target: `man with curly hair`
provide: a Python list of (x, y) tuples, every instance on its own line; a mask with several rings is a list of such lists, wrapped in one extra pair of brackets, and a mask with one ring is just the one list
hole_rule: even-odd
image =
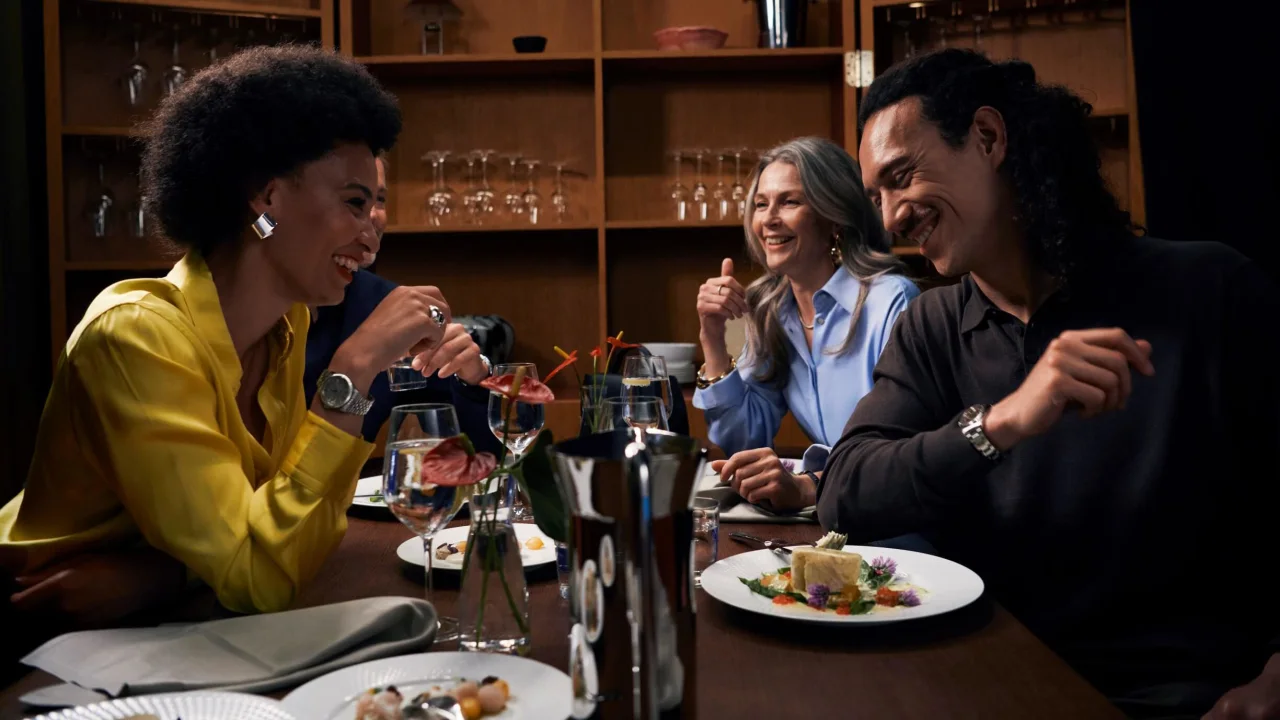
[(972, 51), (945, 50), (906, 61), (875, 80), (862, 105), (860, 158), (865, 185), (890, 231), (916, 245), (940, 273), (962, 281), (924, 294), (902, 315), (875, 370), (873, 388), (858, 406), (830, 457), (819, 489), (818, 514), (824, 526), (862, 540), (924, 531), (941, 552), (979, 571), (997, 599), (1130, 715), (1152, 717), (1199, 717), (1211, 708), (1222, 717), (1274, 717), (1280, 706), (1280, 614), (1276, 613), (1277, 488), (1272, 454), (1280, 441), (1280, 384), (1270, 365), (1280, 356), (1276, 333), (1256, 321), (1280, 316), (1276, 289), (1260, 268), (1225, 245), (1212, 242), (1170, 242), (1139, 236), (1105, 185), (1089, 125), (1089, 105), (1064, 88), (1038, 83), (1030, 65), (1015, 61), (995, 63)]

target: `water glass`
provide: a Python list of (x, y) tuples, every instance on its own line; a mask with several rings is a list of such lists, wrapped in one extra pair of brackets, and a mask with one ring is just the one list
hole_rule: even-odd
[(662, 402), (664, 419), (669, 420), (672, 408), (672, 399), (673, 389), (667, 369), (664, 357), (653, 355), (649, 356), (633, 355), (625, 358), (622, 379), (624, 398), (649, 397), (657, 398)]
[(643, 430), (668, 430), (668, 423), (663, 411), (663, 403), (657, 398), (649, 397), (609, 398), (604, 401), (604, 418), (605, 430), (636, 428)]
[[(433, 602), (432, 558), (432, 538), (436, 532), (448, 524), (475, 492), (476, 483), (464, 485), (443, 485), (424, 482), (421, 474), (423, 457), (444, 440), (459, 435), (460, 431), (454, 407), (449, 404), (398, 405), (392, 409), (389, 420), (383, 478), (383, 498), (392, 514), (423, 539), (426, 600)], [(457, 620), (441, 616), (436, 641), (457, 639)]]
[(693, 508), (694, 566), (694, 587), (701, 587), (701, 574), (708, 567), (716, 562), (718, 557), (719, 501), (707, 498), (695, 498)]
[(569, 596), (571, 584), (571, 576), (572, 572), (570, 560), (570, 552), (568, 544), (559, 541), (555, 542), (557, 571), (559, 582), (559, 589), (561, 600), (567, 600)]
[(390, 390), (394, 392), (420, 389), (428, 386), (428, 378), (412, 367), (413, 356), (409, 356), (395, 361), (387, 371)]
[[(526, 403), (510, 399), (500, 393), (491, 392), (488, 409), (488, 424), (494, 434), (516, 458), (524, 454), (535, 441), (545, 422), (545, 405)], [(533, 521), (532, 505), (514, 479), (508, 479), (504, 491), (512, 496), (511, 510), (513, 521)], [(515, 374), (518, 369), (523, 368), (527, 379), (538, 379), (536, 366), (531, 363), (513, 363), (494, 366), (493, 373), (496, 378)]]
[(466, 559), (463, 568), (457, 604), (459, 620), (459, 650), (527, 655), (530, 651), (531, 629), (529, 622), (529, 594), (524, 575), (520, 543), (510, 522), (505, 519), (502, 511), (507, 501), (495, 494), (475, 495), (472, 501), (472, 520)]

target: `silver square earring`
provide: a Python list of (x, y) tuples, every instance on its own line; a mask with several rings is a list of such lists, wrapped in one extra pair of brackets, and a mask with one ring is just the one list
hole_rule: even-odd
[(251, 228), (260, 239), (265, 239), (272, 235), (278, 224), (268, 213), (264, 212), (252, 223)]

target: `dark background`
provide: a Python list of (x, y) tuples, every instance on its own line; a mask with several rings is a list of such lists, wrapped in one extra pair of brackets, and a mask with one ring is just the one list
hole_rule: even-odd
[[(1277, 46), (1277, 26), (1261, 13), (1267, 2), (1247, 1), (1215, 5), (1174, 3), (1169, 0), (1132, 0), (1130, 8), (1149, 235), (1176, 240), (1215, 240), (1232, 245), (1280, 277), (1280, 252), (1277, 241), (1277, 141), (1280, 122), (1276, 95), (1278, 61), (1263, 50)], [(0, 0), (0, 371), (5, 390), (0, 415), (0, 504), (17, 492), (25, 476), (39, 418), (50, 379), (44, 158), (43, 65), (41, 3), (36, 0)], [(1259, 318), (1259, 332), (1276, 332), (1278, 318)]]

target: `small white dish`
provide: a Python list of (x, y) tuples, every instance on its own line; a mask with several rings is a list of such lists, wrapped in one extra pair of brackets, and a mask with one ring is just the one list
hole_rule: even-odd
[[(523, 567), (527, 569), (553, 563), (557, 560), (554, 542), (540, 531), (534, 523), (512, 523), (517, 539), (521, 545), (521, 556)], [(397, 547), (397, 555), (402, 561), (421, 567), (425, 567), (422, 539), (418, 537), (412, 537)], [(442, 544), (456, 544), (467, 539), (469, 531), (469, 525), (461, 525), (442, 530), (436, 533), (432, 540), (433, 551)], [(433, 556), (432, 567), (436, 570), (461, 571), (465, 553), (456, 553), (443, 560)], [(525, 545), (529, 540), (536, 537), (542, 541), (542, 547), (536, 550), (531, 550)]]

